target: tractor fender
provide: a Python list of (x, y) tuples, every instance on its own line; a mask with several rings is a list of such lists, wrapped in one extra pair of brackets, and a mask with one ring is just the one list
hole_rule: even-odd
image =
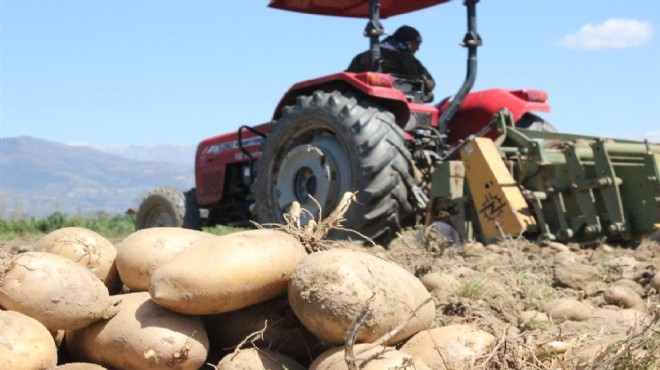
[[(300, 82), (293, 85), (284, 95), (275, 109), (273, 116), (273, 122), (281, 117), (283, 107), (296, 104), (296, 99), (300, 96), (310, 95), (318, 90), (326, 92), (339, 91), (343, 92), (350, 91), (368, 96), (376, 103), (394, 114), (397, 125), (404, 127), (410, 118), (410, 109), (405, 95), (386, 81), (392, 80), (390, 75), (372, 72), (353, 73), (351, 72), (342, 72)], [(383, 81), (379, 84), (375, 84), (374, 81)], [(375, 78), (373, 77), (382, 77), (382, 79)]]
[[(503, 108), (507, 108), (516, 122), (526, 113), (533, 111), (550, 112), (550, 105), (546, 103), (547, 95), (543, 90), (522, 90), (490, 89), (481, 91), (472, 92), (467, 95), (447, 127), (449, 142), (454, 143), (464, 139), (477, 132), (489, 123), (495, 113)], [(451, 98), (447, 98), (437, 105), (440, 115), (448, 106)], [(485, 136), (494, 138), (498, 135), (493, 132)]]

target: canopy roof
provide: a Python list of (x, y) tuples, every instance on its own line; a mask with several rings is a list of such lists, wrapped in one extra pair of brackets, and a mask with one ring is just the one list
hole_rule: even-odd
[[(270, 0), (269, 7), (279, 9), (311, 14), (348, 17), (369, 18), (369, 0)], [(380, 0), (380, 18), (386, 18), (392, 16), (411, 12), (446, 2), (450, 0)]]

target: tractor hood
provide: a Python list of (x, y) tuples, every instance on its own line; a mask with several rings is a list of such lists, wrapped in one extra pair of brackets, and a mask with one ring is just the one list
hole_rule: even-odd
[[(369, 18), (369, 0), (271, 0), (268, 6), (273, 8), (311, 14), (360, 18)], [(380, 18), (386, 18), (392, 16), (411, 12), (450, 1), (448, 0), (380, 0)]]

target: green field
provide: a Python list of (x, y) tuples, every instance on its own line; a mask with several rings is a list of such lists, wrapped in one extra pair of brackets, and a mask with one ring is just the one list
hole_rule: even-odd
[[(47, 234), (55, 230), (67, 227), (79, 227), (91, 230), (107, 238), (124, 238), (135, 231), (135, 215), (109, 215), (102, 212), (96, 214), (92, 216), (85, 216), (77, 215), (69, 216), (60, 212), (56, 212), (44, 218), (27, 218), (16, 220), (0, 220), (0, 240), (9, 240), (28, 237), (36, 238)], [(205, 227), (203, 230), (214, 234), (221, 235), (241, 230), (242, 229), (223, 226), (216, 226), (212, 227)]]

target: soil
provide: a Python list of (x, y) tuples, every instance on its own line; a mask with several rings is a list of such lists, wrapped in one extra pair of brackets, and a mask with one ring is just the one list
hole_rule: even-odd
[[(655, 369), (660, 367), (660, 234), (644, 239), (632, 248), (606, 244), (587, 247), (576, 244), (534, 243), (523, 240), (508, 240), (485, 246), (479, 243), (441, 247), (439, 242), (425, 247), (418, 239), (416, 231), (412, 230), (401, 235), (386, 249), (379, 246), (366, 248), (361, 245), (347, 245), (352, 249), (359, 249), (397, 263), (418, 277), (432, 293), (436, 306), (434, 327), (455, 324), (469, 324), (488, 331), (497, 338), (497, 345), (478, 362), (485, 369), (577, 369), (626, 368)], [(36, 240), (0, 241), (0, 247), (8, 254), (30, 251)]]
[[(401, 236), (386, 249), (374, 247), (371, 252), (402, 266), (419, 277), (432, 292), (437, 310), (434, 326), (445, 326), (453, 324), (470, 324), (491, 332), (499, 341), (491, 358), (482, 362), (483, 368), (543, 369), (604, 368), (660, 368), (660, 241), (660, 233), (642, 240), (632, 248), (605, 244), (587, 247), (578, 244), (534, 243), (523, 240), (508, 240), (485, 246), (478, 242), (443, 248), (422, 246), (413, 232)], [(623, 359), (626, 347), (632, 349), (640, 347), (633, 358)]]

